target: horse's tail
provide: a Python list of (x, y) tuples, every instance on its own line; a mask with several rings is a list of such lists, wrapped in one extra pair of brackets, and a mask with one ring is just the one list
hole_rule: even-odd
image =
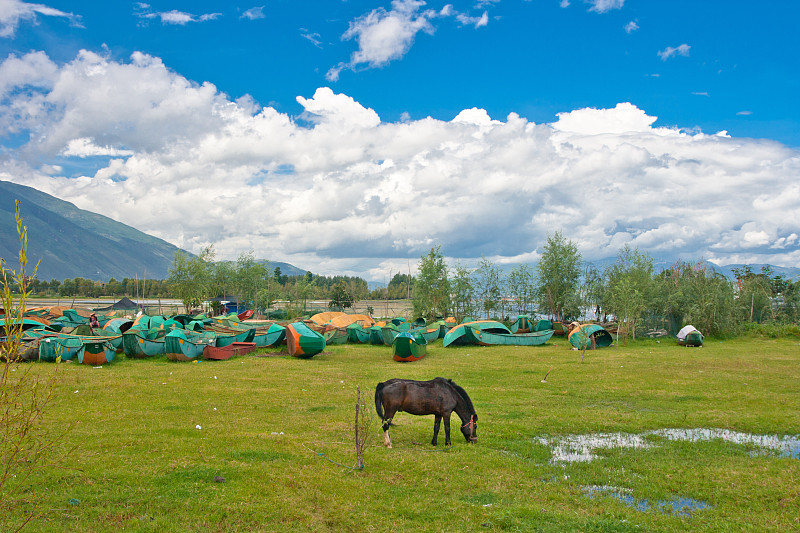
[(386, 383), (382, 382), (376, 386), (375, 397), (375, 405), (378, 416), (383, 420), (384, 416), (383, 408), (382, 403), (382, 398), (383, 394), (382, 391)]

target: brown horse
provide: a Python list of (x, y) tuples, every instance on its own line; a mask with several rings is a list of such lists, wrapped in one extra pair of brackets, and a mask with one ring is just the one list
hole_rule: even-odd
[(418, 381), (402, 379), (391, 379), (377, 385), (375, 395), (376, 410), (383, 422), (384, 444), (391, 449), (391, 440), (388, 432), (391, 421), (397, 411), (402, 411), (416, 415), (435, 414), (434, 430), (432, 445), (436, 446), (440, 423), (444, 418), (446, 439), (444, 444), (450, 446), (450, 416), (454, 410), (462, 421), (461, 431), (467, 442), (473, 443), (477, 441), (477, 415), (470, 399), (465, 390), (451, 380), (439, 377), (428, 381)]

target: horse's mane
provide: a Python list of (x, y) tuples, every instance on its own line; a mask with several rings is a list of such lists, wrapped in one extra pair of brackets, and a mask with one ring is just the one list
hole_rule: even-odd
[(466, 391), (452, 380), (448, 379), (447, 381), (450, 386), (455, 390), (465, 403), (470, 413), (474, 415), (477, 421), (477, 414), (471, 400)]

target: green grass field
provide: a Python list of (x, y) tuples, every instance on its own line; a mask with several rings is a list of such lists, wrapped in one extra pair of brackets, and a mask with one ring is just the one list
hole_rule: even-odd
[[(39, 515), (27, 525), (33, 531), (391, 531), (800, 531), (800, 459), (760, 453), (756, 447), (719, 440), (691, 442), (644, 436), (650, 448), (599, 448), (593, 462), (553, 462), (550, 447), (538, 440), (578, 434), (631, 433), (668, 428), (718, 428), (759, 435), (797, 436), (800, 432), (800, 343), (799, 339), (710, 341), (702, 348), (681, 348), (669, 340), (640, 342), (586, 353), (583, 364), (564, 339), (555, 338), (543, 347), (481, 347), (441, 348), (441, 340), (429, 347), (428, 357), (415, 363), (395, 363), (388, 347), (343, 345), (309, 359), (247, 356), (220, 362), (174, 363), (164, 359), (128, 360), (123, 356), (99, 369), (68, 362), (60, 366), (60, 382), (45, 424), (56, 430), (71, 427), (54, 467), (36, 475), (30, 489), (40, 498)], [(399, 413), (391, 430), (393, 449), (384, 448), (373, 400), (375, 384), (393, 377), (428, 379), (438, 376), (451, 378), (468, 391), (479, 415), (478, 444), (467, 444), (458, 429), (459, 418), (453, 415), (451, 448), (430, 446), (434, 419)], [(373, 428), (363, 470), (354, 470), (353, 426), (357, 385), (366, 396)], [(658, 509), (658, 502), (669, 502), (687, 497), (707, 507), (677, 513)], [(53, 373), (54, 364), (36, 363), (34, 373)], [(19, 506), (7, 528), (24, 516)], [(591, 496), (589, 487), (607, 487)]]

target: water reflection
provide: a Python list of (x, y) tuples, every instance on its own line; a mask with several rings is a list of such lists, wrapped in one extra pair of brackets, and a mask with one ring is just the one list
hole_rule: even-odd
[(722, 429), (706, 428), (697, 428), (693, 429), (658, 429), (637, 434), (625, 433), (600, 433), (549, 438), (537, 437), (538, 443), (551, 447), (552, 461), (557, 462), (587, 462), (598, 458), (596, 451), (600, 449), (628, 448), (639, 449), (651, 448), (656, 445), (652, 437), (658, 437), (673, 441), (684, 441), (693, 442), (719, 440), (741, 445), (752, 446), (758, 449), (754, 454), (774, 454), (780, 457), (800, 458), (800, 436), (759, 435)]
[(689, 515), (692, 511), (697, 510), (705, 509), (709, 507), (707, 503), (690, 498), (682, 497), (677, 497), (670, 500), (658, 500), (653, 506), (645, 499), (639, 499), (633, 496), (632, 492), (627, 489), (623, 489), (607, 485), (594, 485), (584, 487), (584, 494), (588, 497), (593, 497), (598, 494), (605, 493), (642, 512), (646, 512), (649, 509), (654, 509), (659, 512), (684, 516)]

